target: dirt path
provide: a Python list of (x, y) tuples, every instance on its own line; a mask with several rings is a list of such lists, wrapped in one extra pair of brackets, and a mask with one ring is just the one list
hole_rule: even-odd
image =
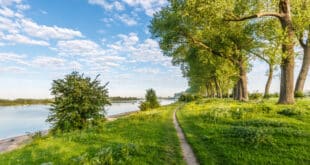
[(195, 156), (193, 151), (192, 151), (191, 147), (188, 143), (180, 126), (177, 119), (176, 112), (176, 111), (180, 109), (180, 107), (178, 107), (174, 112), (173, 118), (173, 122), (177, 132), (177, 135), (179, 139), (181, 146), (183, 157), (187, 164), (190, 165), (197, 165), (199, 164)]

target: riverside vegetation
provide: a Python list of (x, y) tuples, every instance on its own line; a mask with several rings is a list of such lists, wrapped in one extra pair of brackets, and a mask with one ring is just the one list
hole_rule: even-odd
[(228, 99), (223, 100), (217, 99), (203, 99), (186, 103), (177, 103), (148, 111), (138, 112), (111, 122), (102, 122), (98, 127), (92, 127), (67, 133), (62, 133), (34, 138), (33, 142), (18, 150), (0, 155), (0, 161), (4, 164), (39, 164), (43, 163), (66, 164), (178, 164), (184, 164), (182, 158), (178, 140), (172, 121), (172, 115), (175, 108), (181, 104), (185, 104), (177, 113), (180, 124), (201, 165), (203, 164), (310, 164), (310, 98), (298, 99), (296, 105), (276, 105), (276, 99), (259, 101), (241, 102)]

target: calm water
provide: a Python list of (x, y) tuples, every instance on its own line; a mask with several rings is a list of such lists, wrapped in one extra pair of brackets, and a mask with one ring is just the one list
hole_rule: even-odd
[[(42, 130), (46, 130), (49, 128), (49, 124), (45, 122), (49, 112), (48, 110), (50, 106), (46, 105), (28, 105), (26, 106), (3, 106), (5, 107), (0, 106), (0, 139), (3, 139), (16, 136), (21, 135), (28, 133)], [(126, 112), (137, 111), (139, 102), (127, 102), (125, 103), (112, 103), (112, 105), (106, 108), (108, 116)], [(166, 105), (175, 102), (172, 100), (161, 100), (161, 105)]]

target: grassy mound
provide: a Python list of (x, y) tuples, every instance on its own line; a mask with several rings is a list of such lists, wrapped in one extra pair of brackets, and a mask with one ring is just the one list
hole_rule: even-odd
[(0, 164), (87, 164), (172, 164), (184, 164), (182, 158), (178, 140), (172, 121), (172, 113), (176, 105), (166, 106), (155, 110), (134, 114), (124, 117), (112, 122), (106, 122), (99, 128), (92, 128), (85, 130), (45, 137), (36, 138), (32, 143), (18, 150), (0, 155)]
[(229, 100), (205, 100), (194, 102), (187, 104), (177, 113), (181, 126), (185, 132), (186, 136), (201, 164), (294, 164), (310, 164), (310, 99), (299, 100), (295, 105), (276, 105), (275, 100), (271, 101), (242, 103)]

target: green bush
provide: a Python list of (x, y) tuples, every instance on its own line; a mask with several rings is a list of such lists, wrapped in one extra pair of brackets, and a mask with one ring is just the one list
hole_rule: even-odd
[(249, 99), (252, 100), (257, 100), (262, 98), (263, 96), (263, 94), (258, 92), (254, 92), (256, 93), (252, 93), (249, 95)]
[(305, 97), (304, 93), (302, 91), (299, 91), (295, 92), (295, 97), (297, 98), (301, 98)]
[(97, 125), (99, 120), (103, 119), (105, 111), (103, 106), (111, 104), (108, 100), (108, 91), (106, 88), (107, 84), (101, 86), (99, 81), (97, 79), (99, 75), (92, 81), (90, 77), (85, 77), (77, 72), (73, 72), (67, 76), (63, 79), (54, 80), (52, 86), (51, 90), (51, 94), (55, 96), (55, 100), (52, 104), (52, 108), (50, 108), (50, 113), (48, 117), (47, 121), (51, 123), (54, 131), (58, 131), (65, 132), (77, 129), (82, 129), (90, 125)]
[(156, 93), (154, 89), (149, 89), (146, 91), (145, 100), (144, 102), (140, 102), (140, 106), (139, 107), (141, 111), (144, 111), (149, 109), (158, 108), (160, 105), (157, 98)]
[(143, 111), (150, 109), (150, 103), (146, 101), (142, 102), (140, 102), (139, 108), (142, 112)]
[(178, 100), (178, 101), (185, 102), (189, 102), (197, 100), (201, 98), (201, 96), (192, 94), (185, 93), (181, 94), (181, 95)]

